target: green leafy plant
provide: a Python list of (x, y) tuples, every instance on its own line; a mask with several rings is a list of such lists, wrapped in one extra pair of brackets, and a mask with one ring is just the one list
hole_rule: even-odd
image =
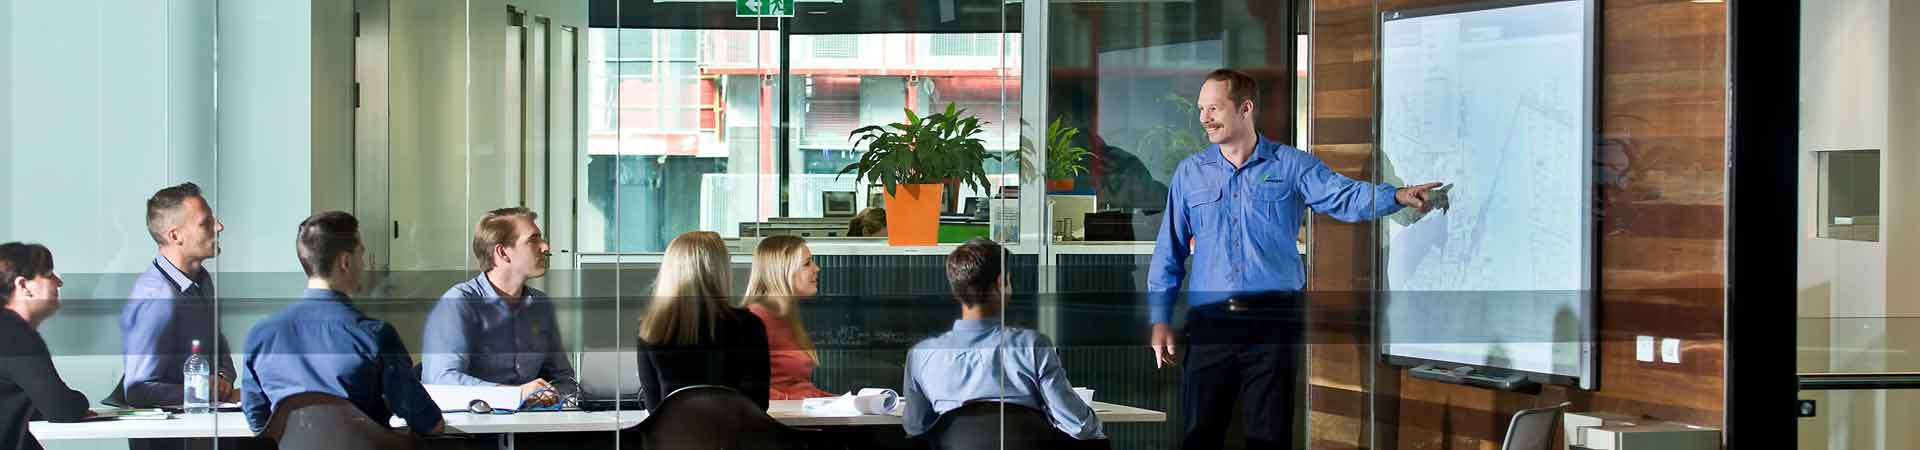
[(1175, 117), (1185, 120), (1169, 121), (1158, 127), (1149, 130), (1139, 139), (1138, 146), (1139, 150), (1147, 150), (1143, 155), (1150, 155), (1155, 160), (1147, 164), (1159, 173), (1168, 177), (1182, 159), (1203, 149), (1208, 144), (1204, 140), (1204, 133), (1197, 121), (1197, 106), (1195, 101), (1174, 93), (1169, 93), (1160, 98), (1160, 102), (1179, 114)]
[[(1092, 154), (1085, 148), (1072, 145), (1072, 139), (1081, 132), (1078, 128), (1065, 125), (1061, 118), (1057, 117), (1048, 127), (1046, 135), (1046, 178), (1051, 179), (1071, 178), (1087, 172), (1085, 161)], [(1022, 143), (1021, 164), (1029, 171), (1036, 166), (1034, 162), (1037, 151), (1031, 139), (1023, 136)]]
[(989, 153), (985, 147), (985, 141), (977, 136), (984, 131), (981, 120), (950, 102), (944, 111), (921, 118), (910, 109), (906, 110), (907, 122), (862, 127), (851, 132), (849, 136), (855, 149), (866, 147), (859, 160), (844, 167), (839, 174), (855, 173), (859, 179), (882, 184), (888, 194), (895, 194), (895, 186), (902, 184), (932, 184), (953, 181), (961, 182), (978, 191), (984, 191), (989, 184), (984, 163), (988, 159), (999, 160), (1002, 156)]

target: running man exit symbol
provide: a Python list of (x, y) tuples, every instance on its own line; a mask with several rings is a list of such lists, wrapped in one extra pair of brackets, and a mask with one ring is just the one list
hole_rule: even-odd
[(794, 0), (735, 0), (736, 6), (736, 17), (794, 17)]

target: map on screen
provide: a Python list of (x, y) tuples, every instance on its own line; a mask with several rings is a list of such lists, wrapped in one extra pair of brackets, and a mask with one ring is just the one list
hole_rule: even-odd
[(1585, 304), (1592, 278), (1590, 153), (1592, 124), (1589, 5), (1580, 0), (1571, 0), (1477, 9), (1384, 14), (1381, 39), (1380, 147), (1385, 181), (1403, 185), (1431, 181), (1447, 182), (1446, 207), (1424, 214), (1406, 210), (1384, 219), (1380, 225), (1389, 355), (1581, 378), (1590, 365), (1584, 340), (1591, 318)]

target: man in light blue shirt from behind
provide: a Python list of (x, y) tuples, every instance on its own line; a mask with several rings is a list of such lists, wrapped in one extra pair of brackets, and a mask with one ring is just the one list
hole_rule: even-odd
[(356, 217), (341, 211), (327, 211), (314, 214), (299, 224), (295, 251), (309, 280), (300, 301), (256, 323), (246, 337), (245, 349), (248, 357), (243, 367), (242, 408), (249, 427), (257, 433), (267, 429), (275, 412), (295, 395), (315, 393), (343, 399), (382, 427), (394, 416), (402, 417), (418, 436), (444, 432), (444, 416), (413, 373), (411, 355), (391, 323), (369, 317), (355, 306), (350, 296), (362, 283), (367, 263)]
[[(578, 390), (573, 370), (562, 347), (553, 304), (545, 293), (526, 285), (528, 281), (546, 274), (549, 248), (536, 222), (538, 215), (525, 207), (491, 210), (480, 220), (473, 235), (472, 251), (484, 273), (448, 289), (428, 317), (423, 340), (423, 381), (428, 384), (519, 386), (523, 397), (534, 401), (528, 406), (551, 406), (551, 401)], [(532, 397), (532, 393), (551, 388), (557, 395)]]
[(908, 354), (905, 373), (903, 426), (908, 435), (919, 436), (934, 426), (939, 416), (973, 401), (997, 401), (1029, 407), (1044, 413), (1057, 430), (1077, 440), (1106, 439), (1101, 423), (1090, 405), (1073, 392), (1060, 358), (1049, 338), (1034, 330), (1004, 326), (1000, 321), (1006, 279), (1002, 268), (1006, 255), (999, 244), (975, 237), (955, 250), (947, 257), (947, 275), (962, 313), (951, 331), (916, 344)]

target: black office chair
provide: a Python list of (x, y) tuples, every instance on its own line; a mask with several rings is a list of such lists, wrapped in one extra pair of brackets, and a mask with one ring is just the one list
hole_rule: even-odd
[(1553, 448), (1552, 440), (1555, 426), (1561, 414), (1570, 403), (1564, 402), (1554, 406), (1523, 410), (1515, 413), (1510, 423), (1501, 450), (1548, 450)]
[(421, 448), (421, 442), (411, 435), (389, 429), (386, 424), (377, 422), (367, 416), (347, 400), (327, 394), (309, 392), (294, 395), (276, 403), (270, 421), (260, 435), (274, 441), (280, 450), (319, 450), (352, 449), (412, 450)]
[(935, 450), (983, 450), (994, 449), (1017, 450), (1110, 449), (1112, 444), (1106, 440), (1079, 441), (1055, 428), (1045, 413), (1022, 405), (992, 401), (975, 401), (941, 415), (925, 436)]
[(120, 408), (125, 408), (130, 407), (126, 397), (124, 386), (124, 376), (116, 381), (113, 388), (106, 398), (101, 399), (99, 403), (109, 406)]
[(629, 436), (622, 439), (623, 447), (632, 448), (632, 443), (637, 442), (645, 449), (702, 450), (778, 450), (810, 448), (816, 438), (813, 431), (788, 427), (769, 416), (765, 410), (737, 390), (725, 386), (699, 385), (678, 389), (666, 396), (639, 425), (621, 432)]

